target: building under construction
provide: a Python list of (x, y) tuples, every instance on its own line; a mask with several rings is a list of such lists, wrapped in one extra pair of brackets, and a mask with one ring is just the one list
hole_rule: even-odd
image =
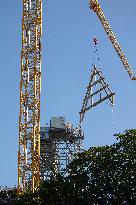
[[(22, 48), (21, 52), (20, 85), (20, 102), (19, 125), (18, 173), (18, 195), (25, 193), (27, 189), (33, 192), (33, 193), (39, 189), (40, 179), (48, 179), (52, 177), (54, 178), (57, 174), (66, 174), (68, 164), (73, 158), (74, 154), (82, 150), (82, 141), (84, 137), (80, 126), (74, 128), (70, 123), (65, 123), (65, 118), (52, 118), (49, 126), (40, 128), (40, 108), (41, 86), (41, 75), (42, 37), (42, 0), (23, 0), (22, 31)], [(95, 66), (91, 74), (90, 80), (80, 113), (80, 125), (82, 124), (84, 118), (85, 112), (96, 106), (103, 101), (109, 99), (113, 105), (113, 97), (114, 93), (112, 93), (104, 79), (101, 72)], [(89, 0), (89, 8), (96, 13), (104, 29), (114, 48), (125, 68), (131, 80), (136, 80), (136, 78), (124, 54), (104, 14), (98, 0)], [(95, 46), (98, 44), (95, 38)], [(96, 88), (98, 84), (99, 89)]]
[(69, 123), (65, 123), (65, 121), (64, 117), (60, 117), (60, 118), (53, 117), (50, 121), (50, 125), (47, 127), (41, 127), (41, 130), (40, 134), (41, 138), (41, 155), (41, 167), (40, 165), (41, 171), (41, 180), (48, 180), (52, 178), (55, 178), (57, 174), (66, 175), (67, 171), (67, 166), (69, 163), (73, 158), (75, 153), (82, 151), (82, 145), (84, 136), (82, 132), (81, 127), (79, 126), (75, 128)]

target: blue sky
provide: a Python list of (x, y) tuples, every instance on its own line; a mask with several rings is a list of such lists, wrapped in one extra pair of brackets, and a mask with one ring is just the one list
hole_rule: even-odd
[[(42, 82), (41, 105), (41, 126), (44, 126), (49, 121), (52, 116), (65, 116), (67, 122), (71, 122), (76, 126), (79, 120), (79, 113), (89, 80), (90, 73), (93, 55), (93, 48), (92, 39), (95, 34), (99, 42), (98, 46), (100, 61), (98, 66), (102, 67), (103, 74), (110, 85), (110, 88), (116, 93), (114, 113), (112, 113), (109, 103), (103, 103), (86, 114), (83, 126), (83, 130), (85, 134), (84, 147), (87, 148), (98, 145), (112, 144), (115, 140), (113, 133), (121, 132), (127, 129), (136, 127), (135, 112), (136, 114), (136, 97), (135, 93), (136, 87), (136, 82), (130, 81), (128, 76), (125, 70), (113, 48), (103, 28), (96, 15), (88, 8), (88, 1), (74, 0), (61, 0), (57, 1), (52, 0), (43, 1), (43, 25), (42, 58)], [(0, 57), (1, 61), (0, 66), (1, 75), (0, 86), (1, 90), (0, 105), (0, 185), (12, 185), (17, 184), (17, 161), (18, 139), (19, 92), (20, 70), (21, 34), (22, 1), (14, 0), (10, 1), (2, 1), (0, 7), (0, 17), (1, 21), (0, 34)], [(136, 46), (135, 40), (136, 32), (136, 15), (135, 11), (136, 5), (136, 0), (131, 0), (131, 5), (129, 0), (100, 0), (101, 5), (109, 22), (133, 69), (136, 70), (136, 64), (135, 60)], [(113, 120), (115, 123), (113, 127)]]

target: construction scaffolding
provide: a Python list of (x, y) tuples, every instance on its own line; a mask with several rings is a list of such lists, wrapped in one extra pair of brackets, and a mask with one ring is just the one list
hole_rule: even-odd
[[(75, 128), (69, 123), (66, 124), (64, 118), (53, 118), (52, 117), (51, 122), (49, 127), (41, 127), (41, 176), (41, 180), (48, 180), (53, 178), (54, 180), (57, 175), (57, 174), (66, 175), (67, 171), (67, 167), (68, 165), (71, 161), (76, 153), (81, 152), (83, 149), (82, 145), (83, 143), (84, 136), (82, 132), (81, 127), (79, 126)], [(56, 120), (56, 123), (52, 122)]]

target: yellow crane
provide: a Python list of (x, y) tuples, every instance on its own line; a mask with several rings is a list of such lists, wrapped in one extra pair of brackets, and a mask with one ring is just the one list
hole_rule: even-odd
[(22, 40), (21, 63), (20, 91), (20, 103), (19, 126), (19, 140), (18, 163), (18, 194), (20, 195), (28, 190), (33, 192), (38, 189), (40, 181), (40, 103), (41, 81), (41, 49), (42, 27), (42, 0), (23, 0), (23, 6), (22, 29)]
[(118, 55), (126, 70), (131, 80), (136, 80), (136, 77), (134, 75), (130, 65), (129, 64), (127, 58), (126, 58), (124, 53), (121, 48), (111, 28), (104, 14), (104, 12), (103, 12), (98, 0), (89, 0), (89, 5), (90, 9), (91, 9), (96, 13), (102, 24), (107, 34), (107, 36), (108, 36)]

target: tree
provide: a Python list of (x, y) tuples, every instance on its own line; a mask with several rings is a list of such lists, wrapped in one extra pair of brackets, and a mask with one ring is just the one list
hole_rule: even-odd
[(18, 205), (21, 201), (25, 204), (58, 205), (97, 205), (104, 205), (108, 204), (113, 205), (135, 205), (136, 203), (136, 142), (136, 130), (126, 130), (123, 134), (119, 134), (115, 135), (118, 141), (118, 142), (110, 146), (93, 147), (88, 150), (78, 154), (73, 161), (69, 166), (68, 173), (66, 177), (58, 175), (55, 180), (51, 180), (47, 182), (43, 182), (41, 185), (40, 191), (36, 193), (32, 196), (32, 194), (26, 194), (18, 201)]
[(81, 189), (78, 181), (82, 182), (82, 177), (84, 176), (88, 177), (88, 184), (84, 186), (82, 185), (82, 189), (85, 194), (86, 198), (93, 204), (136, 204), (136, 190), (135, 186), (136, 182), (136, 130), (128, 130), (124, 133), (115, 135), (120, 142), (114, 144), (110, 146), (97, 147), (93, 147), (83, 153), (77, 155), (77, 159), (72, 162), (70, 166), (70, 172), (69, 177), (71, 177), (76, 187), (80, 193)]

